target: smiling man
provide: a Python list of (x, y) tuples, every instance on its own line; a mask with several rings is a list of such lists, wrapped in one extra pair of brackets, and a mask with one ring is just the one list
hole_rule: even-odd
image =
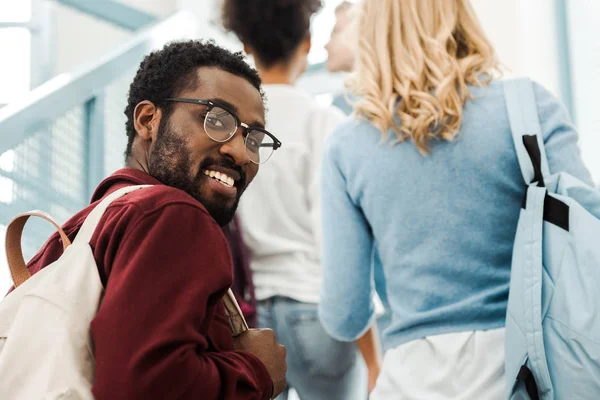
[[(89, 206), (75, 215), (63, 227), (72, 241), (88, 214), (102, 198), (124, 186), (146, 184), (154, 186), (127, 195), (112, 203), (104, 215), (90, 243), (106, 293), (90, 328), (95, 346), (96, 373), (93, 392), (96, 399), (270, 399), (282, 391), (285, 385), (285, 348), (278, 343), (271, 330), (251, 330), (233, 339), (221, 300), (232, 283), (231, 257), (219, 225), (227, 224), (233, 216), (241, 195), (257, 173), (259, 163), (265, 162), (281, 143), (264, 128), (265, 112), (258, 74), (246, 64), (241, 55), (231, 53), (209, 42), (191, 41), (173, 43), (145, 57), (131, 85), (126, 111), (128, 143), (126, 151), (126, 168), (116, 172), (99, 185)], [(54, 235), (28, 265), (33, 274), (57, 259), (63, 250), (58, 235)]]

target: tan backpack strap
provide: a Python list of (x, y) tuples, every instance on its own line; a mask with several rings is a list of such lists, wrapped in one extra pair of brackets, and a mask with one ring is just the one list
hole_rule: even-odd
[(230, 329), (234, 338), (249, 330), (249, 328), (240, 308), (231, 289), (229, 289), (227, 293), (223, 299), (223, 303), (228, 317)]
[(35, 210), (20, 215), (10, 222), (6, 231), (6, 251), (8, 264), (15, 288), (27, 280), (31, 276), (26, 266), (22, 251), (21, 242), (24, 227), (28, 219), (32, 216), (39, 217), (51, 223), (58, 231), (63, 243), (63, 250), (66, 250), (71, 243), (69, 239), (58, 223), (52, 217), (46, 213), (41, 211)]

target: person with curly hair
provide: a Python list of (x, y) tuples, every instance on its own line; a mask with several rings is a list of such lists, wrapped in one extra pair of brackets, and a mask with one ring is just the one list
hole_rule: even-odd
[[(321, 106), (295, 83), (308, 66), (308, 54), (311, 47), (310, 25), (312, 16), (321, 8), (321, 0), (223, 0), (222, 21), (225, 28), (235, 34), (243, 44), (245, 52), (253, 56), (255, 64), (264, 84), (263, 89), (270, 105), (267, 114), (268, 128), (284, 141), (285, 145), (262, 170), (240, 203), (239, 212), (245, 240), (250, 250), (250, 261), (258, 304), (259, 327), (275, 329), (278, 338), (287, 348), (288, 385), (295, 390), (301, 399), (316, 400), (344, 400), (363, 399), (367, 397), (366, 373), (356, 345), (340, 342), (326, 333), (318, 319), (317, 307), (320, 300), (321, 272), (321, 230), (319, 177), (322, 146), (325, 138), (345, 117), (337, 108)], [(279, 399), (288, 398), (285, 392)]]
[[(133, 185), (151, 185), (119, 198), (106, 209), (90, 241), (91, 250), (106, 292), (89, 329), (94, 343), (95, 375), (92, 390), (95, 400), (144, 399), (269, 400), (285, 388), (285, 349), (270, 330), (249, 330), (233, 339), (222, 300), (233, 282), (230, 254), (220, 226), (228, 223), (234, 215), (240, 197), (257, 174), (259, 165), (281, 144), (266, 128), (260, 75), (246, 63), (242, 54), (230, 52), (210, 42), (185, 41), (171, 43), (144, 58), (130, 86), (126, 115), (126, 167), (109, 176), (97, 187), (90, 205), (73, 216), (63, 227), (71, 242), (75, 239), (87, 217), (102, 199), (121, 188)], [(53, 235), (28, 265), (30, 272), (35, 273), (57, 260), (63, 248), (58, 233)]]
[[(344, 121), (328, 139), (324, 147), (321, 188), (323, 192), (323, 286), (319, 314), (326, 331), (342, 340), (353, 341), (369, 327), (375, 316), (371, 301), (372, 253), (377, 250), (382, 264), (392, 320), (384, 334), (385, 354), (381, 373), (371, 397), (375, 400), (440, 399), (505, 399), (505, 326), (510, 284), (512, 253), (521, 207), (526, 190), (513, 140), (498, 60), (469, 0), (364, 0), (358, 13), (358, 47), (349, 86), (358, 99), (354, 107), (354, 117)], [(564, 171), (590, 184), (594, 184), (579, 154), (577, 133), (561, 103), (541, 85), (533, 84), (538, 116), (551, 172)]]

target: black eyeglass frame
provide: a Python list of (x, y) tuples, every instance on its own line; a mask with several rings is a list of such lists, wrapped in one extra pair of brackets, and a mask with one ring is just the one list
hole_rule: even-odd
[[(203, 105), (207, 107), (207, 111), (210, 112), (215, 107), (221, 108), (231, 114), (235, 119), (237, 126), (236, 131), (241, 125), (247, 132), (251, 130), (257, 130), (267, 135), (272, 138), (274, 142), (272, 147), (274, 151), (281, 147), (282, 143), (272, 134), (263, 128), (260, 127), (250, 126), (240, 120), (236, 113), (227, 106), (223, 104), (209, 100), (196, 99), (192, 98), (167, 98), (166, 101), (175, 102)], [(235, 135), (235, 130), (229, 138), (221, 143), (227, 142), (229, 140)], [(269, 144), (265, 145), (261, 144), (261, 147), (271, 147)], [(212, 140), (218, 141), (211, 137)]]

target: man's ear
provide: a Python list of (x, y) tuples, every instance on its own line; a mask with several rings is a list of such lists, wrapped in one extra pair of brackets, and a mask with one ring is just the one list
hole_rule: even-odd
[(136, 105), (133, 116), (134, 127), (138, 136), (145, 141), (153, 142), (155, 141), (162, 116), (162, 110), (157, 107), (150, 101), (144, 100)]

